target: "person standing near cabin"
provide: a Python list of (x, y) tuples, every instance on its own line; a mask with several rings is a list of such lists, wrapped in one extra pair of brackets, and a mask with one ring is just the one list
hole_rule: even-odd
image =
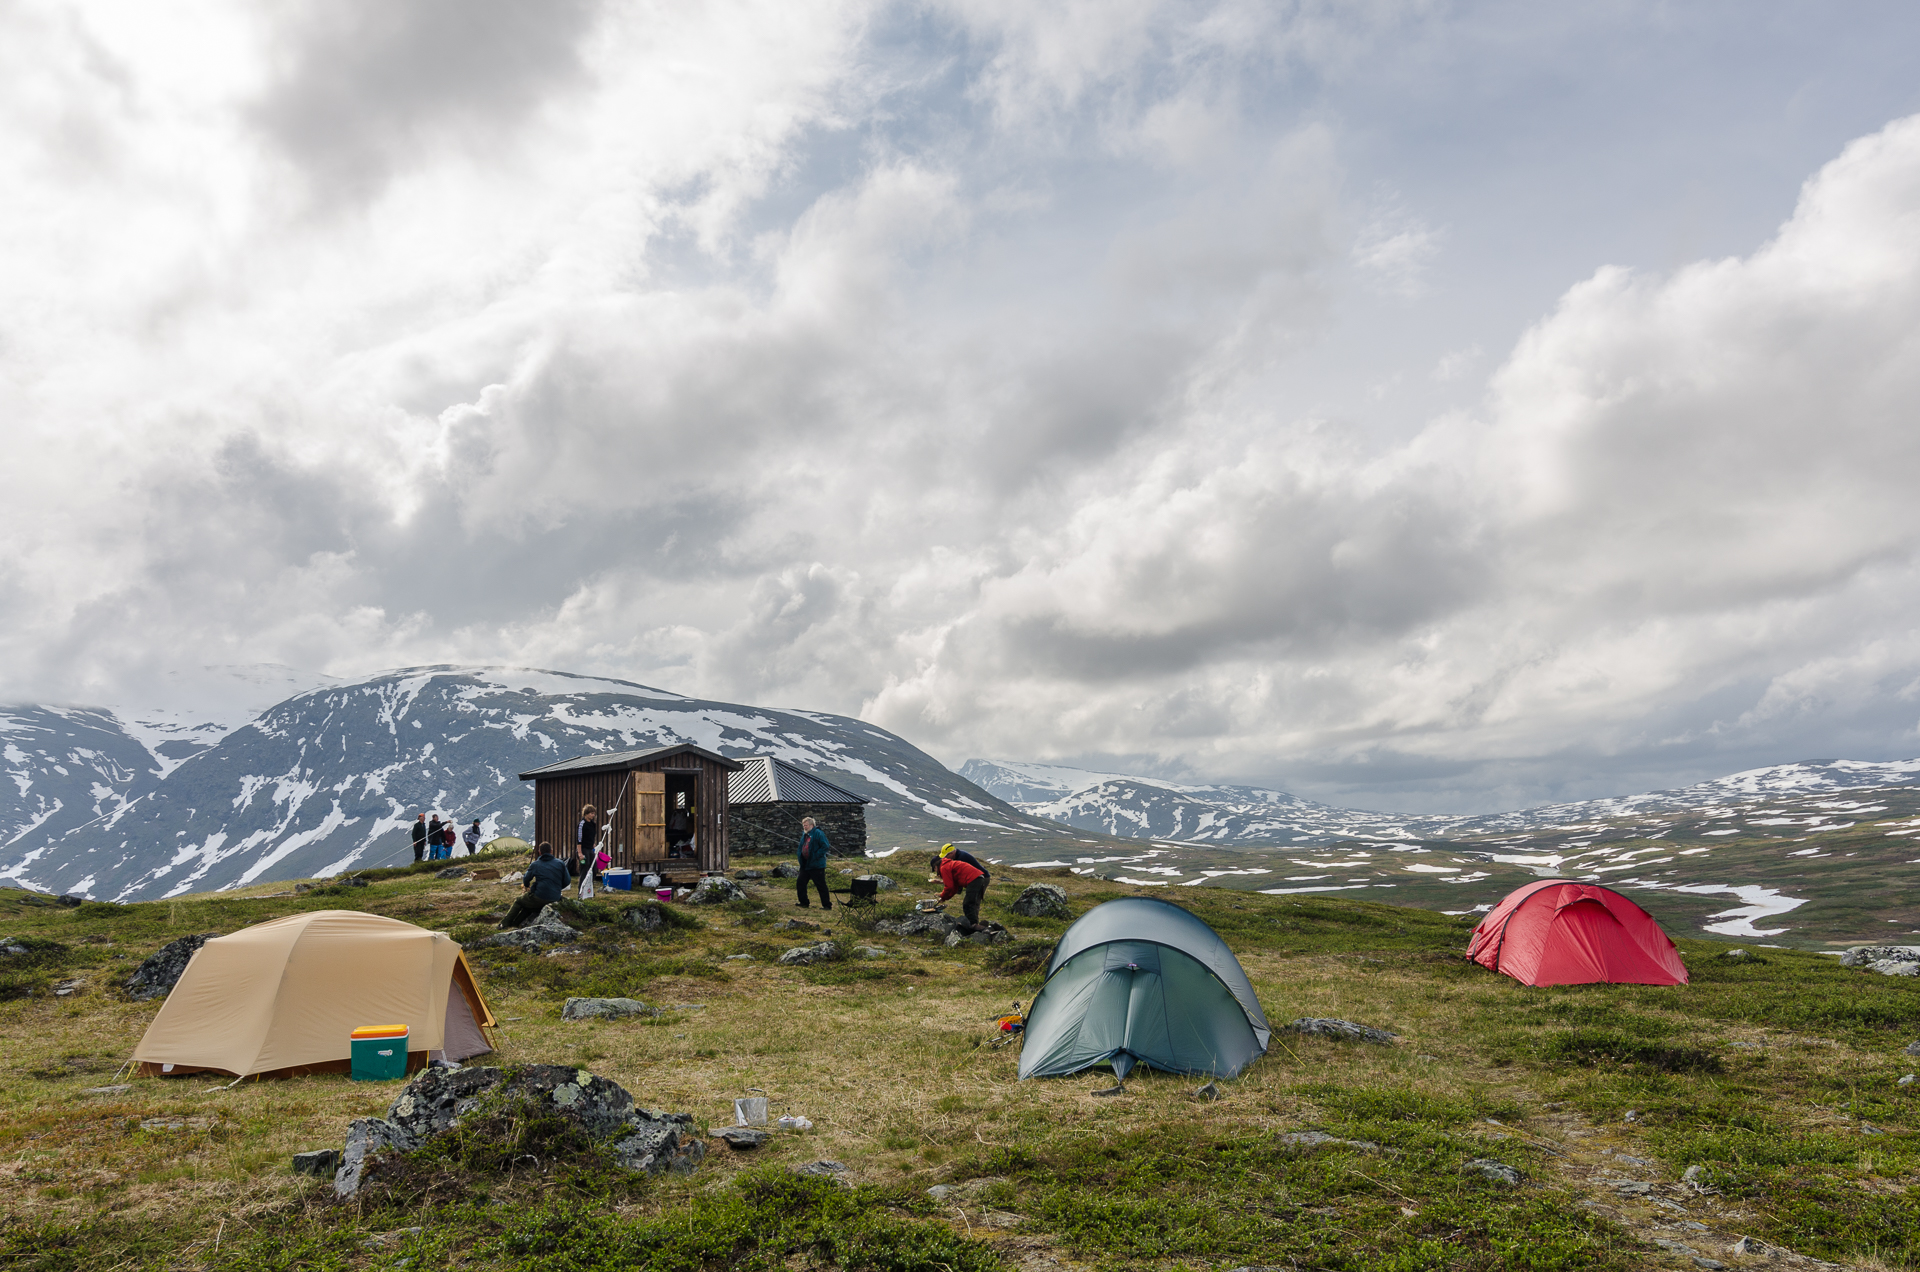
[(442, 841), (442, 827), (440, 817), (436, 811), (428, 822), (426, 840), (429, 859), (435, 860), (439, 858)]
[(938, 872), (943, 884), (943, 891), (939, 900), (944, 902), (957, 893), (964, 892), (963, 907), (966, 928), (969, 933), (978, 929), (980, 904), (989, 882), (986, 873), (953, 855), (942, 857), (939, 863)]
[(832, 847), (824, 831), (818, 828), (811, 817), (802, 820), (802, 835), (796, 851), (800, 871), (797, 888), (797, 907), (810, 908), (808, 885), (810, 881), (816, 886), (824, 911), (833, 909), (825, 872)]
[(453, 857), (458, 838), (454, 822), (450, 819), (444, 823), (442, 832), (444, 846), (443, 859), (449, 860)]
[(481, 836), (481, 822), (476, 818), (462, 835), (469, 857), (477, 852)]
[[(583, 806), (576, 832), (576, 845), (567, 866), (575, 878), (585, 879), (590, 877), (590, 867), (600, 836), (601, 831), (595, 806), (589, 804)], [(590, 883), (588, 886), (587, 896), (592, 896)]]
[(424, 859), (427, 844), (428, 830), (426, 823), (426, 813), (417, 813), (417, 818), (411, 830), (412, 845), (414, 861), (418, 863)]

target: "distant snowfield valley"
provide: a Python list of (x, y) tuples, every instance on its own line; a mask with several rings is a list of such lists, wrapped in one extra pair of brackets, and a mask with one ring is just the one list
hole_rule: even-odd
[(1564, 877), (1602, 883), (1635, 897), (1674, 934), (1814, 949), (1920, 940), (1920, 911), (1909, 902), (1920, 823), (1920, 762), (1807, 761), (1744, 772), (1682, 789), (1479, 816), (1409, 816), (1340, 808), (1257, 787), (1193, 785), (1010, 760), (968, 760), (957, 774), (903, 738), (848, 716), (700, 700), (626, 681), (523, 668), (440, 666), (402, 669), (348, 682), (276, 668), (204, 668), (163, 707), (15, 705), (0, 710), (0, 884), (114, 900), (138, 900), (342, 872), (412, 859), (406, 831), (418, 811), (481, 822), (488, 836), (528, 831), (533, 797), (515, 773), (568, 756), (690, 742), (733, 757), (772, 754), (866, 796), (872, 855), (925, 854), (950, 839), (999, 864), (1004, 878), (1057, 868), (1149, 890), (1226, 886), (1280, 896), (1332, 895), (1473, 915), (1531, 878)]

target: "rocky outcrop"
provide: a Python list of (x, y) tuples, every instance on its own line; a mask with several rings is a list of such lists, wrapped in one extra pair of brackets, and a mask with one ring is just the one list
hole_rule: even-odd
[(142, 962), (124, 984), (130, 998), (140, 1002), (167, 995), (178, 981), (194, 954), (208, 941), (219, 937), (221, 933), (209, 932), (182, 937), (168, 944)]
[(688, 1173), (698, 1165), (706, 1150), (690, 1115), (639, 1108), (624, 1088), (587, 1070), (555, 1065), (531, 1065), (510, 1069), (487, 1067), (429, 1069), (415, 1078), (397, 1095), (383, 1119), (357, 1119), (352, 1123), (335, 1180), (335, 1194), (345, 1198), (359, 1191), (367, 1163), (384, 1152), (412, 1152), (480, 1110), (517, 1100), (543, 1106), (568, 1119), (611, 1150), (621, 1168), (649, 1174)]
[(481, 939), (472, 943), (473, 947), (508, 947), (532, 950), (571, 942), (577, 938), (578, 932), (563, 920), (556, 905), (550, 904), (542, 908), (531, 924), (517, 929), (510, 929)]
[(937, 912), (927, 911), (917, 911), (898, 920), (882, 920), (874, 923), (874, 930), (880, 933), (904, 937), (909, 936), (928, 935), (943, 938), (963, 925), (961, 920)]
[(963, 930), (964, 925), (949, 933), (945, 940), (945, 946), (952, 948), (967, 943), (983, 946), (1010, 944), (1012, 936), (1003, 926), (991, 921), (982, 921), (970, 933)]
[(1393, 1045), (1397, 1035), (1388, 1031), (1346, 1020), (1325, 1018), (1298, 1018), (1278, 1031), (1339, 1040), (1364, 1042), (1379, 1045)]
[(1517, 1186), (1523, 1182), (1523, 1176), (1515, 1167), (1490, 1159), (1479, 1158), (1469, 1161), (1462, 1167), (1463, 1173), (1476, 1175), (1491, 1182), (1510, 1187)]
[(688, 898), (689, 902), (695, 904), (715, 904), (746, 899), (746, 893), (738, 884), (722, 875), (705, 875), (698, 881)]
[(838, 957), (838, 948), (833, 942), (825, 941), (812, 945), (792, 948), (783, 953), (777, 961), (783, 965), (808, 965), (830, 961)]
[(568, 997), (563, 1007), (562, 1016), (563, 1020), (619, 1019), (642, 1015), (659, 1015), (659, 1010), (632, 998), (592, 998)]
[(1057, 884), (1035, 883), (1026, 887), (1009, 907), (1015, 913), (1028, 917), (1066, 919), (1071, 917), (1067, 895)]
[(1846, 950), (1839, 959), (1842, 967), (1870, 970), (1885, 975), (1909, 976), (1920, 975), (1920, 947), (1906, 946), (1856, 946)]

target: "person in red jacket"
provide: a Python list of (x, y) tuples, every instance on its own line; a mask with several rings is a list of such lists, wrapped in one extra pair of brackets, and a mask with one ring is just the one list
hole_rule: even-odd
[(943, 902), (957, 893), (964, 892), (963, 911), (968, 931), (978, 927), (980, 904), (987, 887), (988, 877), (983, 871), (952, 855), (939, 860), (938, 873), (945, 887), (939, 899)]

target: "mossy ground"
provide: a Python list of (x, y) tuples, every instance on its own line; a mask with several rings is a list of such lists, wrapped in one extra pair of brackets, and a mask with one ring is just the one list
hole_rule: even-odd
[[(636, 1182), (577, 1154), (566, 1170), (470, 1146), (391, 1175), (351, 1206), (332, 1205), (327, 1185), (289, 1172), (293, 1152), (338, 1145), (351, 1117), (382, 1113), (396, 1088), (323, 1077), (267, 1083), (134, 1079), (125, 1094), (86, 1094), (110, 1083), (159, 1005), (129, 1003), (112, 986), (165, 940), (320, 907), (361, 907), (475, 939), (516, 889), (404, 871), (337, 895), (283, 895), (288, 885), (119, 907), (46, 908), (0, 891), (0, 934), (35, 939), (0, 1015), (7, 1060), (0, 1076), (0, 1267), (13, 1268), (764, 1268), (837, 1267), (962, 1272), (1000, 1268), (1692, 1268), (1696, 1257), (1745, 1266), (1726, 1249), (1740, 1234), (1853, 1267), (1920, 1266), (1920, 1123), (1903, 1046), (1920, 1035), (1920, 983), (1847, 971), (1794, 950), (1731, 963), (1723, 945), (1683, 941), (1691, 986), (1527, 989), (1460, 960), (1470, 920), (1385, 905), (1194, 888), (1162, 893), (1206, 918), (1239, 953), (1271, 1017), (1341, 1016), (1397, 1031), (1391, 1049), (1278, 1034), (1271, 1052), (1213, 1101), (1196, 1100), (1191, 1078), (1137, 1075), (1122, 1097), (1092, 1098), (1111, 1077), (1018, 1082), (1016, 1047), (997, 1047), (989, 1021), (1038, 987), (1031, 957), (873, 934), (874, 911), (799, 912), (778, 880), (649, 935), (618, 923), (622, 895), (576, 911), (588, 924), (575, 948), (557, 955), (470, 951), (495, 1014), (498, 1061), (576, 1063), (621, 1082), (643, 1103), (721, 1126), (750, 1087), (816, 1125), (747, 1154), (717, 1142), (694, 1176)], [(822, 934), (779, 926), (796, 915), (888, 956), (782, 969), (773, 958)], [(672, 1009), (658, 1018), (577, 1024), (558, 1018), (565, 996), (624, 994)], [(1020, 879), (996, 880), (986, 908), (1025, 941), (1051, 941), (1066, 925), (1010, 915)], [(798, 1178), (784, 1168), (823, 1157), (845, 1162), (856, 1187)], [(1049, 875), (1069, 892), (1076, 912), (1133, 888)], [(1478, 1157), (1514, 1165), (1528, 1182), (1510, 1189), (1461, 1168)], [(927, 888), (916, 870), (901, 868), (890, 907)], [(1288, 1141), (1307, 1129), (1373, 1147)], [(46, 987), (77, 975), (88, 983), (64, 999)], [(936, 1182), (964, 1185), (942, 1202), (925, 1193)]]

